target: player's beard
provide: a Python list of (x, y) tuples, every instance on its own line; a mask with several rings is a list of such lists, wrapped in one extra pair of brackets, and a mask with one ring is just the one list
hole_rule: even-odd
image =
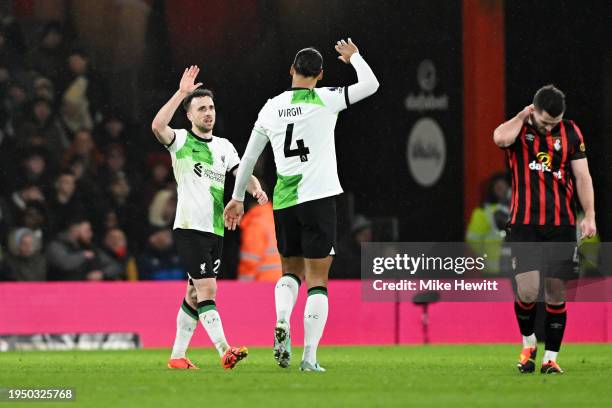
[(214, 121), (209, 125), (203, 122), (201, 125), (195, 125), (199, 132), (206, 133), (211, 132), (214, 127)]

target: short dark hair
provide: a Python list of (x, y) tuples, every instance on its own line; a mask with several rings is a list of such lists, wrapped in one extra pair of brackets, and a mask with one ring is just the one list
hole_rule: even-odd
[(295, 71), (299, 74), (305, 77), (315, 77), (319, 75), (322, 70), (323, 58), (320, 52), (312, 46), (301, 50), (295, 56), (293, 64)]
[(189, 108), (191, 102), (193, 98), (203, 97), (207, 96), (214, 100), (214, 95), (212, 91), (208, 89), (197, 89), (191, 93), (183, 99), (182, 104), (183, 109), (187, 112)]
[(554, 118), (564, 113), (566, 108), (565, 99), (565, 95), (562, 91), (551, 84), (549, 84), (539, 89), (535, 94), (533, 102), (536, 109), (541, 112), (545, 111)]

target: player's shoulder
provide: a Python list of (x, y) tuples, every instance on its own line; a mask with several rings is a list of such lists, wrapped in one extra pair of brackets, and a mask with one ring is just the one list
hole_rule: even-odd
[(217, 144), (221, 146), (230, 148), (234, 148), (234, 146), (232, 142), (229, 139), (213, 135), (213, 139), (216, 143)]
[(188, 136), (186, 135), (190, 132), (187, 129), (183, 128), (171, 128), (175, 135), (178, 136)]
[(579, 127), (574, 120), (568, 119), (563, 119), (562, 122), (564, 126), (566, 132), (569, 137), (572, 138), (581, 139), (582, 135), (581, 131)]
[(165, 146), (168, 150), (172, 152), (176, 150), (181, 148), (186, 142), (188, 135), (189, 131), (187, 129), (177, 128), (171, 128), (173, 134), (171, 142)]

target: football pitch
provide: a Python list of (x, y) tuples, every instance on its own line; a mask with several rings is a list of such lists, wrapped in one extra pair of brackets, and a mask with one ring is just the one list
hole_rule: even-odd
[(559, 362), (566, 372), (562, 375), (519, 374), (514, 364), (520, 349), (517, 345), (322, 347), (319, 351), (320, 362), (328, 371), (324, 373), (301, 373), (298, 369), (302, 349), (294, 347), (294, 358), (290, 368), (282, 369), (275, 365), (271, 349), (257, 348), (250, 349), (250, 355), (233, 370), (222, 370), (216, 353), (211, 349), (194, 349), (187, 355), (202, 369), (177, 371), (165, 368), (169, 350), (18, 352), (0, 353), (0, 388), (68, 387), (76, 390), (75, 402), (51, 403), (0, 403), (0, 407), (52, 406), (69, 407), (182, 407), (186, 406), (213, 407), (388, 407), (403, 406), (426, 407), (612, 407), (612, 394), (609, 390), (612, 376), (612, 344), (588, 345), (563, 345)]

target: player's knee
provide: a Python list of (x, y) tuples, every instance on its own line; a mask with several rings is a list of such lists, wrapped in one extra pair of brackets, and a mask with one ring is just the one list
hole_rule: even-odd
[(195, 291), (194, 292), (194, 293), (187, 296), (186, 297), (185, 299), (189, 306), (190, 306), (195, 309), (197, 308), (197, 303), (198, 303), (197, 299), (197, 295)]
[(539, 291), (537, 287), (522, 287), (524, 288), (518, 287), (517, 290), (517, 295), (520, 301), (526, 303), (532, 303), (537, 301), (538, 293)]
[(196, 288), (197, 294), (197, 299), (202, 300), (214, 300), (216, 295), (216, 291), (217, 287), (215, 279), (210, 278), (208, 279), (200, 279), (194, 282)]
[(557, 291), (547, 292), (545, 295), (545, 300), (547, 304), (554, 305), (559, 305), (565, 302), (565, 295), (564, 291), (560, 290), (562, 291)]

